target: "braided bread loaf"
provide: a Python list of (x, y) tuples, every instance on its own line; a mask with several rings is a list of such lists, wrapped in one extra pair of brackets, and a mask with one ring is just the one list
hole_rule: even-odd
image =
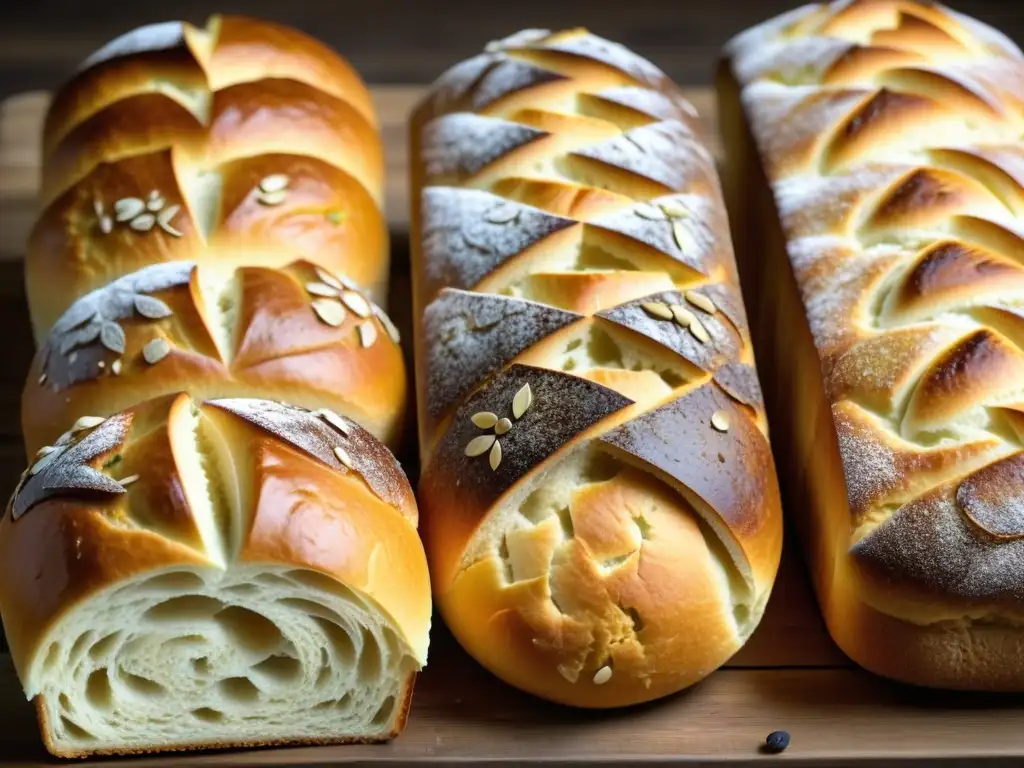
[(198, 261), (228, 270), (238, 266), (284, 266), (300, 256), (360, 283), (378, 303), (386, 296), (388, 267), (387, 230), (379, 208), (383, 195), (383, 151), (367, 89), (350, 67), (323, 45), (293, 30), (240, 17), (214, 17), (204, 29), (176, 22), (146, 27), (117, 39), (90, 57), (76, 76), (56, 95), (46, 118), (43, 141), (42, 214), (31, 235), (26, 264), (27, 288), (38, 342), (74, 299), (140, 268), (164, 261)]
[(420, 439), (423, 464), (420, 495), (435, 594), (448, 625), (468, 651), (506, 681), (549, 699), (585, 707), (609, 707), (654, 699), (691, 684), (721, 666), (757, 626), (777, 568), (781, 539), (780, 507), (763, 411), (714, 162), (694, 133), (692, 108), (659, 70), (625, 49), (580, 30), (552, 33), (531, 29), (500, 42), (444, 74), (413, 116), (413, 254)]
[(879, 673), (914, 683), (957, 688), (1024, 689), (1024, 567), (1024, 310), (1019, 287), (1024, 284), (1024, 150), (1024, 56), (1008, 39), (984, 25), (939, 6), (898, 0), (856, 0), (807, 6), (744, 33), (730, 44), (721, 82), (722, 119), (730, 152), (730, 195), (735, 205), (735, 234), (756, 327), (759, 358), (775, 368), (765, 381), (776, 440), (795, 449), (784, 470), (804, 531), (817, 592), (833, 638), (854, 660)]
[(411, 487), (382, 440), (398, 439), (406, 397), (405, 368), (394, 327), (374, 300), (386, 289), (387, 253), (381, 198), (381, 144), (366, 89), (343, 60), (296, 31), (242, 18), (217, 17), (204, 30), (177, 23), (141, 28), (96, 53), (53, 101), (44, 133), (43, 212), (33, 234), (27, 261), (29, 305), (41, 343), (22, 397), (25, 440), (32, 459), (0, 523), (0, 609), (20, 681), (35, 703), (47, 748), (62, 756), (267, 743), (373, 741), (393, 737), (404, 727), (416, 672), (425, 663), (431, 610), (428, 575)]

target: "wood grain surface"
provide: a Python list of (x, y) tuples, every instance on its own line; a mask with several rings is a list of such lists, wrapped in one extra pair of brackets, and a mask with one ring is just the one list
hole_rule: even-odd
[[(983, 757), (991, 764), (1024, 765), (1024, 711), (1007, 697), (961, 696), (920, 691), (887, 683), (854, 668), (829, 639), (816, 609), (805, 572), (790, 535), (780, 574), (760, 628), (726, 668), (691, 690), (661, 702), (621, 712), (582, 713), (547, 704), (507, 687), (466, 657), (436, 618), (428, 668), (419, 679), (408, 730), (391, 745), (305, 748), (77, 762), (89, 766), (309, 766), (424, 763), (439, 765), (534, 762), (558, 765), (600, 762), (611, 766), (666, 763), (760, 765), (783, 759), (831, 766), (900, 760), (900, 765), (975, 764)], [(23, 378), (33, 352), (23, 286), (22, 249), (36, 210), (40, 126), (47, 99), (43, 93), (19, 95), (0, 104), (0, 310), (8, 343), (6, 364), (0, 367), (0, 491), (9, 494), (23, 466), (18, 409)], [(395, 86), (373, 88), (383, 127), (388, 164), (388, 204), (393, 246), (392, 315), (411, 339), (408, 293), (408, 208), (405, 118), (422, 91), (419, 87)], [(8, 655), (0, 655), (0, 767), (25, 768), (56, 764), (45, 753), (38, 738), (31, 706), (24, 700)], [(767, 733), (778, 728), (792, 732), (793, 744), (781, 759), (759, 750)], [(715, 137), (712, 93), (698, 88), (687, 93), (704, 117), (706, 137)]]

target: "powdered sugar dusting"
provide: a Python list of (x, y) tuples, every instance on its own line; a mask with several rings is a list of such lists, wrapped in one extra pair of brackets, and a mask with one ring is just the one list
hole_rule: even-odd
[[(642, 203), (595, 218), (590, 223), (622, 234), (642, 242), (664, 254), (685, 264), (698, 273), (710, 274), (721, 233), (727, 226), (720, 209), (705, 196), (693, 195), (670, 195), (657, 198), (647, 203)], [(686, 213), (680, 216), (656, 219), (646, 218), (637, 212), (652, 206), (676, 206)], [(678, 226), (684, 235), (680, 238), (675, 231)]]
[(433, 85), (430, 96), (430, 104), (437, 113), (447, 112), (454, 107), (468, 94), (472, 87), (481, 77), (497, 60), (493, 54), (483, 53), (454, 65), (439, 76)]
[(960, 599), (986, 601), (1006, 599), (1024, 600), (1024, 581), (1019, 577), (1024, 571), (1024, 539), (998, 539), (973, 526), (960, 511), (953, 497), (954, 487), (948, 484), (902, 507), (852, 548), (851, 554), (864, 564), (903, 581), (908, 580), (929, 590)]
[(474, 110), (482, 110), (499, 99), (514, 92), (542, 84), (567, 79), (562, 75), (524, 62), (506, 59), (489, 69), (472, 90), (472, 106)]
[(64, 387), (99, 377), (105, 370), (99, 366), (108, 353), (102, 343), (103, 333), (112, 331), (124, 336), (119, 322), (133, 317), (143, 320), (154, 320), (140, 315), (136, 304), (150, 294), (188, 284), (195, 264), (181, 261), (155, 264), (117, 279), (77, 300), (54, 324), (41, 350), (43, 371), (53, 386)]
[(440, 419), (471, 390), (522, 352), (552, 333), (582, 318), (576, 314), (543, 304), (500, 296), (445, 289), (426, 309), (423, 319), (423, 334), (428, 352), (426, 361), (427, 409), (432, 419)]
[(824, 90), (815, 86), (788, 87), (769, 81), (758, 81), (743, 89), (742, 98), (744, 108), (750, 119), (750, 126), (768, 169), (769, 178), (776, 181), (796, 171), (805, 172), (818, 170), (810, 164), (816, 160), (818, 152), (823, 149), (834, 128), (871, 92), (861, 89)]
[(626, 170), (664, 185), (667, 189), (675, 191), (686, 191), (690, 182), (696, 178), (703, 178), (707, 176), (706, 168), (713, 167), (713, 159), (707, 148), (695, 138), (691, 130), (679, 121), (669, 120), (638, 127), (621, 136), (614, 137), (596, 145), (577, 150), (575, 154)]
[(992, 52), (997, 52), (1004, 56), (1019, 59), (1024, 58), (1021, 49), (1006, 35), (989, 25), (949, 8), (943, 8), (944, 12), (966, 28), (972, 36), (990, 48)]
[(495, 160), (524, 145), (545, 135), (543, 131), (497, 118), (481, 116), (469, 113), (457, 113), (436, 118), (425, 126), (422, 137), (421, 154), (428, 177), (447, 176), (465, 177), (473, 175)]
[(976, 472), (965, 480), (959, 487), (956, 494), (957, 501), (964, 513), (977, 525), (994, 536), (1024, 538), (1024, 453), (1017, 454), (990, 465)]
[(552, 215), (534, 207), (521, 204), (484, 191), (451, 187), (429, 187), (424, 190), (422, 198), (424, 266), (430, 294), (445, 286), (468, 289), (473, 287), (484, 277), (507, 260), (551, 234), (573, 225), (575, 221)]
[(697, 112), (690, 102), (680, 96), (668, 94), (660, 91), (634, 86), (623, 86), (604, 90), (597, 94), (601, 99), (630, 108), (658, 120), (671, 120), (684, 121), (697, 117)]
[(123, 443), (131, 426), (133, 417), (130, 411), (105, 419), (82, 438), (79, 433), (65, 433), (44, 457), (35, 459), (36, 472), (23, 480), (13, 496), (12, 516), (15, 521), (38, 504), (50, 498), (67, 495), (83, 496), (91, 492), (119, 495), (125, 493), (124, 486), (90, 465)]
[(876, 196), (879, 190), (888, 187), (914, 167), (909, 165), (867, 165), (855, 168), (845, 173), (827, 176), (797, 175), (782, 179), (773, 185), (777, 209), (785, 230), (793, 238), (815, 235), (855, 235), (855, 229), (859, 222), (862, 206)]
[(637, 81), (657, 89), (663, 89), (666, 85), (667, 79), (663, 72), (648, 61), (621, 45), (589, 33), (560, 40), (555, 40), (536, 47), (571, 54), (604, 64), (628, 75)]
[(903, 482), (893, 451), (862, 423), (858, 423), (849, 418), (843, 410), (833, 409), (839, 451), (843, 465), (850, 508), (855, 517), (864, 513), (879, 500), (883, 499)]
[(170, 21), (143, 26), (124, 34), (108, 43), (85, 59), (79, 66), (79, 72), (84, 71), (106, 61), (130, 55), (171, 49), (184, 44), (184, 24), (179, 21)]
[(740, 82), (750, 82), (761, 79), (769, 79), (790, 85), (806, 84), (819, 82), (827, 70), (854, 45), (849, 41), (831, 37), (803, 37), (790, 41), (751, 47), (733, 59), (734, 72)]

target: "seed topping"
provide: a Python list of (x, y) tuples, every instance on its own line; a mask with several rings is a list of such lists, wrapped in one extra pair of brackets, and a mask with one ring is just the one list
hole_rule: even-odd
[(726, 411), (718, 410), (711, 416), (711, 424), (714, 429), (720, 432), (724, 433), (728, 431), (730, 427), (730, 422)]
[(685, 292), (685, 297), (688, 302), (709, 314), (713, 314), (718, 310), (713, 301), (705, 295), (693, 290)]
[(159, 362), (169, 354), (170, 346), (166, 340), (158, 337), (151, 340), (143, 347), (143, 358), (149, 364), (153, 365)]
[(660, 302), (644, 302), (639, 306), (648, 314), (656, 319), (669, 320), (673, 320), (673, 313), (669, 306)]
[(312, 301), (312, 307), (315, 313), (321, 321), (330, 326), (335, 327), (341, 326), (345, 319), (346, 315), (345, 309), (337, 300), (323, 298)]

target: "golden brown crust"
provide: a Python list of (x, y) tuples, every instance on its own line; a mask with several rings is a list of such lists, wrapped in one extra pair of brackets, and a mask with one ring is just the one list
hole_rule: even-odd
[[(56, 96), (46, 122), (42, 196), (44, 209), (30, 240), (26, 275), (34, 326), (38, 339), (76, 297), (145, 265), (179, 258), (278, 267), (302, 257), (349, 276), (382, 301), (386, 292), (387, 258), (386, 231), (380, 209), (383, 185), (382, 147), (367, 90), (349, 66), (321, 44), (287, 28), (243, 18), (216, 16), (205, 30), (178, 23), (143, 27), (100, 50)], [(163, 204), (118, 220), (118, 212), (131, 198), (147, 200), (152, 192)], [(274, 190), (261, 188), (269, 178)]]
[(656, 698), (691, 684), (724, 663), (757, 623), (777, 568), (781, 538), (781, 513), (756, 373), (713, 158), (694, 132), (693, 109), (659, 70), (626, 49), (577, 29), (557, 33), (528, 29), (444, 73), (413, 116), (413, 247), (422, 474), (420, 492), (435, 595), (454, 636), (481, 662), (511, 684), (558, 702), (587, 707), (620, 706)]
[[(175, 21), (143, 27), (108, 43), (54, 96), (43, 131), (42, 212), (30, 238), (25, 274), (38, 349), (23, 395), (23, 427), (29, 455), (35, 455), (0, 523), (0, 604), (14, 661), (28, 695), (34, 697), (44, 742), (54, 755), (121, 754), (215, 747), (364, 742), (396, 737), (406, 725), (416, 671), (425, 662), (432, 609), (415, 499), (400, 464), (376, 436), (395, 445), (401, 434), (408, 385), (396, 328), (378, 304), (386, 300), (389, 261), (383, 195), (383, 150), (368, 89), (351, 67), (322, 43), (284, 26), (237, 16), (215, 16), (202, 28)], [(249, 666), (249, 644), (279, 637), (286, 653), (296, 650), (286, 632), (266, 631), (280, 616), (305, 642), (327, 642), (316, 655), (319, 671), (301, 676), (328, 699), (310, 702), (304, 693), (298, 711), (260, 731), (260, 715), (231, 715), (239, 694), (232, 675)], [(147, 653), (132, 656), (162, 630), (146, 631), (118, 647), (121, 624), (132, 627), (140, 611), (167, 607), (171, 624), (193, 619), (178, 609), (198, 603), (217, 607), (221, 631), (242, 615), (258, 619), (241, 637), (217, 630), (190, 639), (227, 644), (201, 659), (238, 657), (219, 681), (181, 657), (182, 669), (159, 683), (127, 671)], [(68, 711), (79, 690), (72, 678), (145, 680), (153, 713), (175, 712), (196, 716), (196, 729), (171, 736), (144, 713)], [(282, 656), (264, 658), (277, 686)], [(77, 654), (100, 631), (104, 650)], [(379, 710), (343, 712), (356, 699)], [(305, 665), (301, 652), (283, 662)]]
[[(1021, 402), (1024, 365), (1015, 285), (1022, 280), (1019, 144), (1024, 55), (993, 29), (939, 6), (902, 0), (856, 0), (807, 6), (742, 34), (729, 45), (721, 79), (722, 119), (734, 164), (730, 175), (737, 237), (748, 289), (754, 314), (766, 319), (757, 342), (759, 356), (777, 367), (768, 403), (772, 425), (792, 440), (799, 461), (786, 462), (793, 497), (801, 500), (802, 526), (820, 601), (832, 634), (843, 649), (867, 668), (909, 682), (956, 688), (1021, 689), (1024, 679), (1013, 656), (1020, 648), (1019, 540), (1022, 502), (1019, 461), (1024, 445), (1014, 419)], [(766, 232), (770, 247), (743, 234)]]
[[(197, 406), (187, 395), (171, 395), (144, 403), (126, 412), (130, 425), (120, 442), (89, 459), (88, 467), (125, 485), (117, 491), (86, 494), (60, 457), (24, 480), (13, 501), (33, 493), (34, 483), (41, 483), (51, 494), (32, 504), (15, 520), (9, 512), (0, 521), (0, 553), (3, 557), (0, 600), (12, 657), (23, 678), (45, 650), (40, 644), (57, 622), (89, 598), (139, 575), (177, 567), (222, 568), (240, 564), (293, 566), (325, 574), (377, 604), (422, 659), (430, 622), (429, 575), (416, 527), (416, 510), (412, 491), (398, 464), (374, 438), (348, 420), (342, 433), (333, 419), (261, 400), (212, 400)], [(234, 505), (218, 511), (217, 536), (194, 501), (233, 486), (228, 477), (237, 477), (239, 517), (231, 515)], [(208, 450), (208, 478), (190, 474), (182, 455), (196, 439)], [(77, 445), (115, 419), (82, 428), (57, 444)], [(310, 436), (344, 448), (350, 465), (341, 464), (334, 453), (311, 447)], [(407, 715), (412, 685), (411, 677), (404, 691), (393, 736), (399, 733)], [(274, 432), (259, 427), (260, 413), (276, 413)], [(320, 743), (317, 739), (298, 738), (265, 743)], [(194, 438), (190, 418), (196, 412), (199, 430)], [(39, 711), (45, 739), (49, 732), (44, 713)], [(345, 743), (352, 740), (339, 737), (322, 743)], [(186, 748), (230, 745), (197, 743)]]
[[(81, 415), (106, 416), (154, 396), (186, 389), (198, 398), (260, 395), (312, 408), (325, 407), (351, 417), (387, 444), (395, 446), (402, 432), (407, 387), (401, 349), (389, 332), (390, 321), (358, 291), (333, 288), (322, 281), (323, 270), (303, 260), (281, 268), (243, 267), (233, 273), (236, 290), (227, 292), (230, 308), (203, 281), (205, 267), (193, 267), (192, 262), (171, 262), (129, 275), (77, 301), (57, 323), (33, 360), (23, 395), (23, 432), (29, 454), (53, 440)], [(316, 311), (323, 304), (345, 313), (339, 326), (329, 325)], [(145, 351), (162, 340), (167, 344), (167, 355), (150, 363)], [(103, 335), (119, 329), (123, 336), (119, 346)]]

